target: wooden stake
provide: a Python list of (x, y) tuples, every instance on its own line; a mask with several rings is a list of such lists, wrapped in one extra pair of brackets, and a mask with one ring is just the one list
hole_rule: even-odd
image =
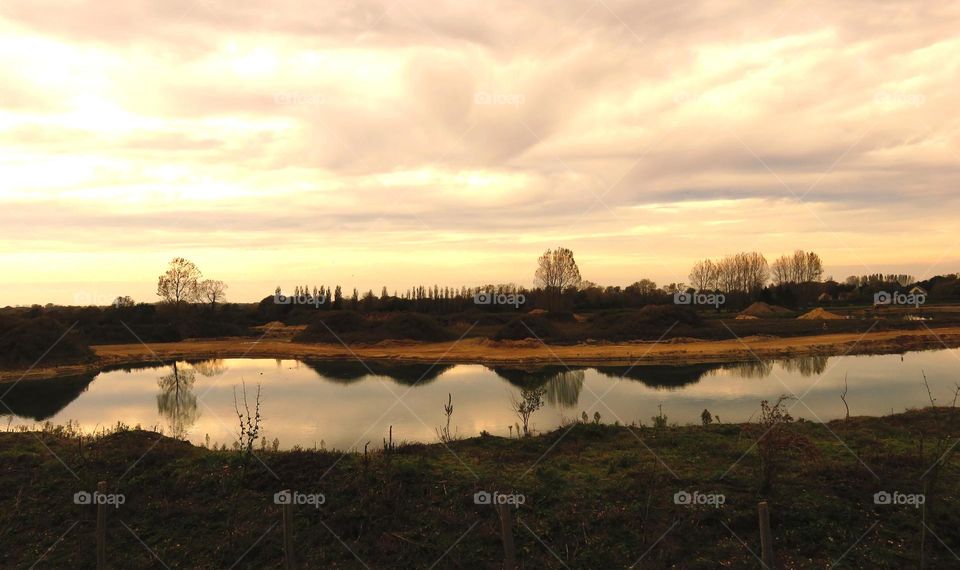
[(758, 509), (761, 540), (762, 555), (762, 559), (765, 569), (770, 570), (774, 569), (773, 541), (771, 532), (768, 503), (764, 501), (759, 503)]
[(516, 566), (516, 562), (515, 549), (512, 530), (512, 517), (508, 505), (503, 504), (494, 505), (499, 515), (501, 526), (501, 535), (505, 553), (504, 570), (515, 570)]
[[(296, 567), (293, 544), (293, 505), (289, 502), (281, 505), (281, 509), (284, 541), (285, 563), (286, 570), (294, 570)], [(292, 497), (292, 492), (288, 490), (286, 492)]]
[[(97, 570), (102, 570), (106, 568), (106, 550), (105, 546), (106, 528), (106, 510), (107, 506), (104, 500), (101, 499), (97, 504), (96, 531), (97, 565)], [(107, 490), (107, 485), (106, 481), (100, 481), (97, 487), (97, 491), (101, 496), (106, 494)]]

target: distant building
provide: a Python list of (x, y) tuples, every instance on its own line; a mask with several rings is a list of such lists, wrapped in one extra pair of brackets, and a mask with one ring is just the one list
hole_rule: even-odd
[(927, 296), (928, 294), (926, 290), (921, 287), (917, 285), (910, 289), (909, 292), (910, 295), (920, 295)]
[(818, 298), (818, 302), (822, 303), (827, 302), (833, 301), (834, 300), (833, 296), (826, 292), (823, 292)]

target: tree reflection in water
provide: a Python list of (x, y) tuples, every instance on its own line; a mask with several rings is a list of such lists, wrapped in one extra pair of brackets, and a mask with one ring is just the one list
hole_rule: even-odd
[(190, 362), (193, 369), (198, 373), (205, 377), (210, 377), (219, 376), (225, 373), (228, 369), (228, 368), (223, 359), (211, 359), (197, 362)]
[(181, 370), (175, 361), (170, 374), (160, 377), (158, 384), (160, 391), (157, 397), (157, 407), (160, 414), (169, 421), (172, 436), (178, 438), (184, 438), (189, 430), (199, 417), (197, 396), (192, 392), (196, 377), (195, 372), (191, 369)]
[(783, 368), (789, 372), (799, 372), (800, 376), (807, 377), (817, 375), (822, 375), (826, 370), (829, 357), (825, 356), (811, 356), (789, 359), (781, 361)]
[(576, 406), (585, 380), (585, 372), (582, 370), (568, 370), (556, 374), (549, 378), (545, 386), (546, 390), (546, 398), (549, 404), (556, 406), (561, 406), (567, 408), (572, 408)]

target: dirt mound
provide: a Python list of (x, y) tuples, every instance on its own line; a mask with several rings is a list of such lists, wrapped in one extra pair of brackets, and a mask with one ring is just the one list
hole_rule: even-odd
[(434, 342), (452, 340), (453, 335), (431, 317), (413, 313), (395, 313), (379, 319), (366, 319), (357, 313), (349, 311), (331, 311), (320, 316), (304, 330), (294, 337), (295, 342), (323, 342), (328, 343), (351, 342), (379, 342), (385, 340), (429, 341)]
[(759, 318), (763, 318), (783, 316), (792, 315), (792, 311), (783, 307), (775, 305), (771, 305), (761, 301), (753, 303), (738, 315), (753, 316)]
[(674, 336), (696, 336), (703, 322), (699, 315), (689, 307), (672, 305), (648, 305), (638, 310), (619, 310), (595, 314), (590, 320), (587, 335), (592, 338), (616, 341), (645, 340), (656, 340), (668, 333)]
[(740, 314), (734, 319), (737, 320), (758, 320), (758, 317), (751, 315), (744, 314)]
[(835, 320), (842, 319), (845, 317), (830, 312), (818, 307), (796, 318), (802, 320)]
[(564, 337), (562, 332), (555, 323), (541, 315), (527, 315), (516, 318), (502, 327), (490, 338), (497, 341), (510, 340), (521, 341), (532, 338), (538, 338), (544, 340), (560, 340)]

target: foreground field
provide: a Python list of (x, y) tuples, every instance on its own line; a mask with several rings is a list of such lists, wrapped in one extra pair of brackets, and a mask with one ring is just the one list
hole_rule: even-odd
[[(98, 481), (107, 481), (107, 497), (124, 497), (108, 508), (107, 551), (112, 568), (273, 568), (283, 566), (282, 517), (273, 495), (284, 489), (324, 499), (294, 506), (293, 545), (303, 567), (366, 568), (500, 568), (503, 558), (499, 521), (493, 507), (475, 502), (475, 493), (498, 492), (521, 506), (510, 509), (518, 561), (526, 568), (757, 568), (760, 546), (756, 507), (762, 499), (770, 504), (775, 555), (784, 568), (917, 568), (923, 548), (929, 568), (957, 567), (960, 548), (960, 475), (949, 451), (960, 433), (960, 409), (931, 408), (882, 418), (853, 418), (824, 425), (801, 422), (777, 427), (778, 441), (806, 442), (804, 446), (784, 447), (774, 456), (777, 473), (769, 490), (762, 493), (754, 426), (716, 424), (704, 427), (627, 427), (580, 423), (537, 437), (517, 440), (485, 436), (444, 444), (398, 446), (392, 450), (348, 455), (326, 451), (259, 452), (245, 459), (238, 451), (211, 451), (148, 432), (123, 428), (92, 440), (63, 429), (0, 434), (0, 567), (92, 567), (95, 557), (95, 506), (74, 503), (74, 493), (94, 490)], [(887, 505), (876, 494), (895, 497)]]
[(425, 362), (536, 365), (564, 363), (568, 365), (659, 363), (693, 363), (807, 356), (832, 356), (850, 354), (876, 354), (960, 346), (960, 327), (943, 327), (934, 329), (832, 334), (784, 338), (753, 336), (729, 340), (672, 339), (660, 342), (641, 342), (549, 345), (534, 339), (518, 341), (494, 341), (483, 338), (471, 338), (450, 342), (432, 342), (386, 341), (375, 344), (357, 344), (348, 346), (334, 343), (299, 343), (277, 337), (276, 331), (254, 338), (219, 339), (161, 343), (105, 345), (93, 347), (97, 359), (89, 363), (51, 367), (37, 366), (32, 369), (0, 371), (0, 382), (78, 374), (110, 367), (182, 359), (233, 358), (346, 359), (378, 359), (408, 362)]

